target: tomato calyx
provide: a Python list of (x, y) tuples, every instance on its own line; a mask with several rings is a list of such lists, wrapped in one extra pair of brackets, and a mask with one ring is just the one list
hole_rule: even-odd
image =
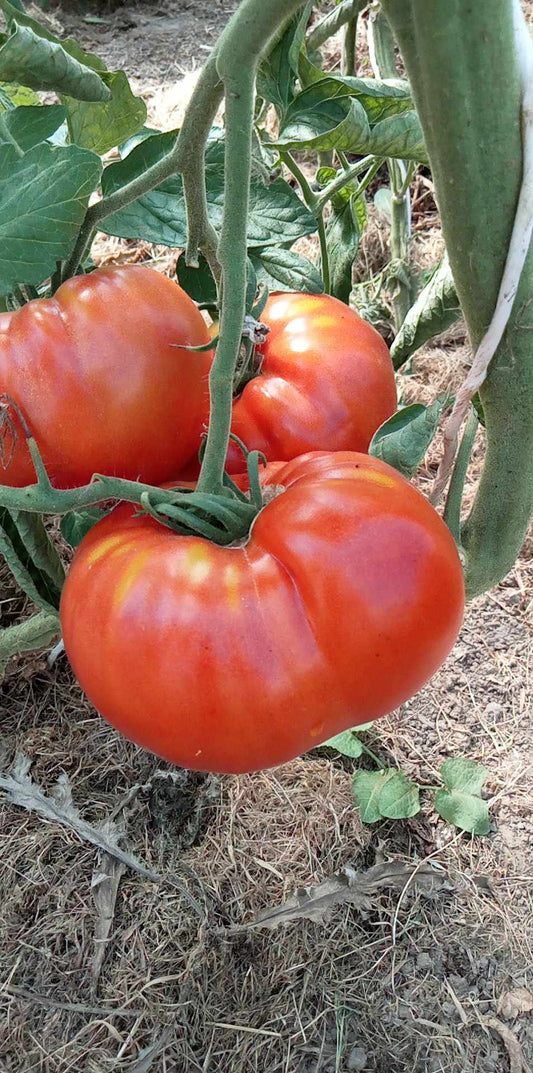
[[(244, 492), (225, 472), (223, 493), (200, 492), (178, 486), (167, 490), (155, 489), (143, 492), (140, 497), (140, 513), (148, 514), (159, 523), (182, 535), (197, 535), (223, 546), (237, 546), (248, 538), (252, 524), (265, 502), (259, 474), (259, 464), (266, 464), (266, 457), (257, 451), (249, 451), (239, 438), (232, 434), (231, 436), (243, 453), (245, 459), (249, 492)], [(205, 449), (205, 435), (199, 453), (201, 462)]]

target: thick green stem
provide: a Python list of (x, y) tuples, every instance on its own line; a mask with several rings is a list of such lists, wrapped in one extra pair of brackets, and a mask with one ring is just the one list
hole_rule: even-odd
[(224, 88), (226, 117), (225, 173), (225, 197), (223, 223), (217, 254), (222, 273), (221, 332), (210, 374), (210, 419), (205, 451), (198, 483), (198, 491), (224, 495), (224, 469), (231, 425), (234, 379), (241, 343), (246, 300), (247, 222), (251, 168), (251, 143), (253, 126), (255, 73), (259, 59), (276, 33), (302, 4), (301, 0), (244, 0), (220, 37), (216, 53), (216, 70)]
[(306, 43), (309, 52), (317, 50), (331, 37), (349, 22), (355, 22), (358, 16), (367, 5), (368, 0), (344, 0), (338, 5), (313, 27), (307, 37)]
[(179, 173), (183, 175), (186, 200), (188, 231), (187, 263), (196, 264), (199, 248), (216, 268), (216, 253), (217, 237), (208, 219), (205, 192), (205, 170), (204, 155), (205, 143), (222, 97), (222, 85), (216, 70), (216, 57), (214, 53), (207, 62), (201, 73), (190, 101), (180, 134), (174, 147), (167, 155), (125, 186), (97, 202), (88, 209), (74, 249), (63, 270), (62, 279), (67, 279), (74, 275), (89, 249), (95, 229), (102, 220), (156, 187), (171, 175)]
[(342, 49), (341, 66), (342, 74), (346, 76), (355, 76), (356, 72), (356, 48), (357, 26), (357, 13), (346, 25), (344, 31)]
[[(523, 161), (521, 118), (523, 90), (513, 23), (513, 0), (486, 0), (482, 3), (466, 3), (462, 0), (382, 0), (401, 49), (425, 135), (451, 267), (473, 345), (476, 349), (491, 321), (496, 304), (520, 192)], [(487, 426), (487, 450), (483, 473), (474, 505), (462, 531), (467, 591), (470, 597), (490, 588), (512, 568), (527, 530), (533, 504), (533, 363), (531, 359), (533, 320), (533, 247), (530, 247), (509, 321), (480, 390)]]
[(458, 546), (461, 546), (461, 508), (464, 486), (471, 454), (478, 427), (478, 418), (476, 412), (472, 406), (460, 445), (451, 481), (449, 487), (444, 513), (444, 518)]
[[(394, 276), (394, 289), (391, 295), (395, 328), (397, 333), (411, 306), (412, 300), (412, 292), (410, 280), (410, 263), (411, 212), (408, 177), (411, 178), (411, 165), (399, 160), (389, 159), (388, 166), (392, 197), (391, 210), (391, 228), (390, 243), (392, 260), (396, 262)], [(369, 26), (369, 43), (371, 63), (375, 76), (384, 79), (393, 79), (398, 77), (397, 71), (394, 39), (390, 24), (379, 3), (372, 10)]]

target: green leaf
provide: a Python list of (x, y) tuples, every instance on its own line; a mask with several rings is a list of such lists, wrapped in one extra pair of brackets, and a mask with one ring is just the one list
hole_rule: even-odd
[(388, 463), (409, 479), (416, 471), (436, 433), (441, 413), (449, 401), (448, 396), (442, 396), (428, 407), (418, 404), (412, 404), (401, 409), (380, 427), (374, 435), (368, 453)]
[(384, 784), (379, 795), (379, 806), (382, 817), (393, 819), (411, 818), (420, 811), (419, 787), (405, 776), (401, 771), (396, 771)]
[(264, 283), (271, 290), (286, 291), (297, 291), (311, 293), (322, 293), (324, 288), (322, 279), (318, 270), (310, 261), (290, 250), (280, 247), (266, 247), (262, 249), (255, 249), (251, 251), (250, 258), (255, 268), (258, 282)]
[(427, 341), (446, 329), (460, 318), (461, 311), (447, 255), (445, 256), (419, 295), (407, 315), (391, 347), (391, 355), (395, 369), (400, 368), (409, 357)]
[(427, 162), (427, 156), (420, 124), (405, 83), (379, 83), (375, 80), (340, 78), (329, 76), (310, 84), (289, 104), (277, 141), (273, 144), (284, 149), (313, 149), (317, 150), (340, 149), (359, 154), (372, 153), (379, 157), (395, 157)]
[(39, 105), (40, 101), (38, 95), (30, 88), (21, 86), (16, 83), (5, 83), (0, 81), (0, 113), (5, 110), (8, 110), (16, 106), (22, 106)]
[(14, 147), (5, 146), (0, 156), (0, 293), (10, 293), (17, 283), (39, 284), (55, 269), (57, 261), (66, 258), (72, 249), (86, 212), (89, 196), (98, 184), (101, 171), (101, 160), (89, 151), (72, 146), (54, 148), (44, 142), (19, 157)]
[(17, 526), (16, 515), (10, 513), (6, 508), (0, 508), (0, 554), (5, 560), (18, 585), (37, 605), (47, 610), (55, 610), (59, 605), (59, 590), (52, 582), (47, 572), (43, 571), (34, 563), (30, 553), (26, 547)]
[(77, 547), (89, 530), (109, 512), (101, 509), (97, 506), (89, 508), (75, 510), (66, 514), (61, 518), (60, 525), (61, 532), (65, 540), (73, 547)]
[(358, 758), (363, 752), (363, 745), (354, 730), (347, 730), (329, 739), (322, 745), (336, 750), (343, 755), (352, 758)]
[[(357, 255), (362, 233), (361, 221), (362, 215), (366, 216), (363, 200), (352, 194), (346, 202), (341, 201), (341, 208), (336, 208), (336, 198), (332, 206), (332, 212), (326, 228), (326, 238), (330, 267), (330, 276), (331, 294), (335, 297), (348, 304), (352, 286), (352, 273), (353, 263)], [(357, 209), (362, 203), (363, 215)]]
[(109, 98), (106, 103), (88, 104), (64, 95), (62, 99), (66, 109), (71, 140), (76, 144), (102, 155), (115, 146), (124, 142), (142, 128), (147, 116), (146, 105), (142, 99), (134, 95), (126, 75), (123, 71), (111, 72), (103, 71), (101, 77), (109, 92)]
[(462, 793), (456, 790), (451, 791), (440, 789), (435, 793), (435, 806), (438, 813), (443, 819), (460, 829), (476, 835), (487, 835), (490, 829), (488, 803), (479, 797), (466, 793)]
[(55, 641), (60, 634), (61, 627), (58, 614), (53, 611), (41, 611), (41, 612), (22, 622), (10, 627), (0, 630), (0, 683), (4, 676), (5, 668), (9, 658), (24, 651), (31, 651), (47, 647)]
[(29, 25), (15, 25), (14, 30), (0, 50), (0, 80), (7, 83), (14, 82), (24, 85), (36, 90), (51, 90), (58, 93), (66, 93), (77, 99), (87, 101), (106, 101), (110, 96), (110, 92), (99, 75), (68, 53), (60, 42), (47, 39), (34, 31)]
[[(181, 177), (173, 175), (147, 194), (102, 221), (101, 228), (105, 233), (125, 238), (135, 238), (174, 247), (185, 247), (187, 238), (186, 216)], [(304, 234), (310, 234), (316, 230), (316, 220), (285, 180), (278, 179), (266, 186), (260, 175), (254, 171), (251, 182), (248, 227), (248, 247), (262, 247), (283, 243), (289, 245)], [(177, 130), (147, 137), (134, 148), (125, 159), (106, 168), (103, 174), (102, 185), (104, 196), (119, 189), (170, 152), (176, 140)], [(206, 186), (209, 217), (214, 227), (219, 231), (222, 221), (224, 198), (224, 141), (221, 132), (214, 131), (206, 151)]]
[(395, 773), (393, 770), (368, 771), (359, 770), (354, 773), (353, 784), (353, 790), (355, 802), (360, 811), (361, 820), (366, 823), (371, 824), (383, 818), (379, 802), (382, 790)]
[(65, 572), (57, 551), (52, 542), (45, 527), (41, 516), (32, 512), (16, 511), (11, 510), (9, 513), (25, 549), (37, 569), (50, 579), (55, 589), (59, 593), (63, 586), (65, 579)]
[(440, 770), (441, 777), (446, 787), (450, 790), (455, 790), (470, 794), (479, 795), (488, 773), (484, 766), (472, 760), (464, 758), (451, 758), (443, 763)]
[(270, 51), (260, 64), (257, 75), (257, 94), (274, 105), (279, 115), (283, 114), (293, 96), (298, 72), (298, 56), (305, 35), (305, 31), (313, 5), (313, 0), (304, 7), (303, 13), (292, 18), (286, 26), (280, 38), (275, 41)]
[(24, 152), (50, 137), (65, 120), (65, 111), (63, 107), (58, 105), (46, 105), (44, 106), (19, 106), (5, 112), (0, 118), (0, 145), (8, 144), (14, 140)]
[(195, 268), (187, 265), (185, 259), (185, 252), (178, 257), (176, 268), (177, 279), (180, 285), (195, 302), (202, 303), (210, 303), (214, 305), (217, 301), (217, 291), (215, 281), (208, 264), (201, 253), (199, 257), (199, 266)]

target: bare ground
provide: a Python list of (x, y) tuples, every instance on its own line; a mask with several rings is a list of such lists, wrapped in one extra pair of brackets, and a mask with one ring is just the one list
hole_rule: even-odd
[[(533, 1060), (533, 1028), (529, 1011), (532, 923), (531, 737), (530, 636), (531, 559), (527, 547), (513, 572), (494, 591), (470, 605), (458, 645), (432, 683), (411, 702), (372, 729), (366, 741), (381, 758), (430, 786), (445, 758), (464, 754), (487, 765), (492, 832), (483, 840), (460, 835), (437, 818), (427, 794), (422, 814), (411, 821), (363, 827), (351, 800), (351, 766), (319, 751), (267, 774), (221, 779), (178, 773), (118, 737), (85, 701), (62, 659), (49, 671), (42, 656), (14, 661), (0, 699), (0, 772), (10, 772), (17, 752), (30, 758), (33, 779), (48, 795), (66, 774), (81, 818), (96, 827), (112, 815), (124, 825), (123, 846), (160, 877), (156, 882), (129, 868), (117, 876), (118, 892), (107, 939), (102, 920), (112, 912), (110, 860), (68, 827), (5, 800), (1, 812), (0, 1072), (5, 1073), (146, 1073), (246, 1073), (349, 1073), (526, 1073)], [(195, 64), (234, 4), (168, 2), (99, 8), (102, 23), (83, 23), (84, 10), (54, 10), (54, 17), (108, 61), (134, 72), (154, 114), (173, 120), (184, 95), (174, 81)], [(337, 907), (326, 924), (300, 920), (272, 931), (239, 929), (266, 908), (350, 865), (362, 872), (383, 861), (405, 862), (405, 884), (396, 889), (377, 888), (367, 908)], [(417, 356), (413, 376), (401, 378), (406, 398), (427, 401), (465, 374), (468, 350), (460, 327)], [(100, 258), (149, 259), (169, 271), (175, 254), (111, 240), (99, 247)], [(435, 261), (440, 238), (427, 203), (414, 241), (418, 264)], [(383, 223), (375, 219), (360, 257), (376, 270), (388, 240)], [(4, 576), (0, 608), (5, 623), (21, 610), (20, 596)], [(411, 868), (433, 863), (437, 880), (430, 890), (409, 877)], [(439, 444), (435, 444), (419, 479), (426, 491), (437, 467)], [(471, 497), (483, 457), (483, 442), (479, 436), (468, 493)], [(200, 919), (180, 883), (201, 907)]]

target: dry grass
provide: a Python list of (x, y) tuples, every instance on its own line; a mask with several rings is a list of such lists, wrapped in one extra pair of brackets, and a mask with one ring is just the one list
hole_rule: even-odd
[[(221, 780), (186, 774), (176, 782), (156, 774), (169, 768), (117, 736), (84, 700), (61, 658), (52, 672), (38, 656), (14, 661), (0, 698), (0, 769), (8, 771), (18, 750), (31, 757), (33, 778), (50, 793), (59, 775), (66, 772), (83, 818), (96, 825), (117, 810), (124, 820), (126, 847), (165, 878), (159, 885), (127, 870), (120, 883), (111, 934), (96, 990), (92, 973), (97, 915), (91, 884), (104, 865), (95, 849), (64, 828), (6, 803), (0, 811), (0, 1073), (310, 1073), (506, 1073), (511, 1059), (501, 1035), (482, 1024), (508, 990), (530, 985), (532, 900), (531, 895), (531, 772), (527, 767), (531, 732), (530, 623), (531, 564), (526, 551), (514, 570), (496, 590), (471, 604), (458, 645), (442, 669), (417, 697), (371, 730), (367, 743), (387, 762), (430, 786), (447, 756), (466, 755), (487, 765), (492, 833), (484, 840), (461, 836), (438, 819), (426, 794), (421, 815), (410, 822), (363, 827), (351, 802), (351, 765), (318, 752), (267, 774)], [(84, 26), (74, 14), (65, 19), (68, 28), (100, 51), (111, 65), (125, 44), (126, 62), (149, 97), (152, 119), (173, 127), (186, 92), (171, 85), (182, 68), (190, 68), (198, 41), (197, 23), (220, 24), (232, 4), (163, 2), (154, 17), (183, 20), (183, 55), (176, 58), (172, 33), (147, 34), (134, 24), (144, 11), (140, 4), (120, 8), (103, 28)], [(224, 936), (225, 927), (251, 921), (259, 910), (279, 903), (296, 887), (317, 882), (349, 863), (362, 870), (383, 857), (419, 861), (431, 856), (448, 877), (439, 893), (380, 894), (370, 913), (337, 908), (327, 926), (298, 922), (276, 931)], [(462, 326), (417, 354), (412, 375), (399, 378), (405, 400), (428, 401), (463, 378), (470, 358)], [(172, 275), (177, 251), (103, 238), (94, 247), (97, 261), (148, 261)], [(429, 189), (422, 184), (413, 254), (420, 269), (435, 262), (442, 248)], [(360, 254), (366, 271), (377, 273), (387, 257), (387, 226), (374, 215)], [(186, 881), (207, 910), (201, 925), (170, 880), (185, 864), (197, 878)], [(0, 579), (2, 620), (8, 623), (24, 606), (5, 573)], [(531, 1063), (531, 1016), (506, 1023)], [(484, 444), (479, 434), (465, 499), (470, 503), (483, 460)], [(440, 449), (437, 439), (418, 478), (424, 491), (435, 474)], [(145, 786), (123, 808), (133, 785)]]

